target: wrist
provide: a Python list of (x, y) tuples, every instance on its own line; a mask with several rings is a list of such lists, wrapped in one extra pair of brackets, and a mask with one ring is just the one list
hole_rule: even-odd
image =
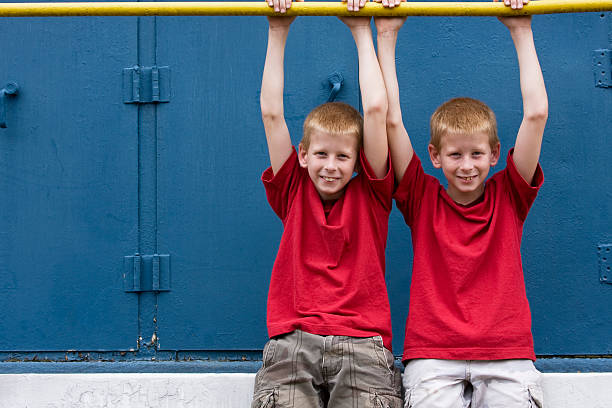
[(369, 24), (370, 23), (366, 24), (356, 25), (350, 27), (350, 31), (355, 35), (371, 35), (371, 28)]
[(396, 39), (398, 35), (399, 29), (390, 29), (385, 28), (381, 29), (377, 29), (377, 38), (386, 39), (391, 39), (395, 40)]
[(529, 25), (522, 25), (509, 27), (509, 30), (512, 37), (519, 36), (532, 36), (532, 31), (530, 23)]
[(270, 25), (269, 28), (269, 32), (271, 32), (281, 34), (287, 34), (289, 31), (290, 26), (288, 25)]

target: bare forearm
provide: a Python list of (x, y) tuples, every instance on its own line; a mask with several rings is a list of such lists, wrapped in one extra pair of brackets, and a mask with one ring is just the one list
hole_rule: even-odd
[(369, 24), (368, 26), (355, 28), (352, 32), (358, 50), (359, 68), (359, 78), (363, 109), (365, 114), (369, 113), (374, 114), (383, 114), (386, 118), (387, 104), (387, 98), (381, 71), (376, 56), (372, 39), (372, 34)]
[(511, 31), (511, 35), (515, 45), (520, 69), (520, 79), (521, 91), (523, 99), (523, 110), (525, 118), (535, 120), (546, 121), (548, 110), (548, 100), (542, 72), (539, 63), (534, 43), (532, 30), (529, 28), (518, 28)]
[(515, 45), (520, 71), (520, 83), (523, 102), (523, 119), (517, 135), (513, 157), (515, 165), (520, 174), (527, 182), (531, 183), (539, 160), (544, 130), (548, 115), (548, 100), (546, 90), (533, 39), (530, 25), (514, 27), (509, 30)]
[(268, 44), (262, 82), (260, 101), (262, 118), (266, 136), (272, 169), (275, 175), (292, 152), (291, 140), (284, 117), (283, 97), (284, 79), (284, 50), (290, 26), (278, 28), (269, 28)]
[(260, 100), (262, 115), (264, 119), (267, 118), (283, 117), (283, 98), (284, 76), (284, 53), (287, 36), (289, 30), (288, 29), (269, 29), (267, 51), (262, 80)]
[(369, 24), (351, 29), (358, 50), (359, 66), (359, 79), (364, 116), (363, 135), (364, 152), (377, 178), (383, 178), (388, 170), (388, 146), (386, 133), (387, 97), (381, 71), (374, 48), (371, 29)]
[(399, 86), (396, 71), (395, 54), (398, 31), (389, 31), (381, 32), (380, 30), (377, 36), (378, 52), (378, 57), (387, 93), (388, 105), (388, 109), (386, 125), (388, 141), (393, 165), (397, 181), (401, 180), (410, 161), (413, 155), (413, 149), (407, 132), (404, 126), (402, 117), (399, 90)]

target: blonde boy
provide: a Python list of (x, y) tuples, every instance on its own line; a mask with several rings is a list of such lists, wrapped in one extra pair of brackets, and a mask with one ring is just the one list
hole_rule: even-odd
[[(296, 153), (292, 145), (283, 112), (283, 66), (285, 45), (292, 17), (269, 18), (268, 46), (261, 90), (261, 107), (271, 164), (262, 177), (270, 205), (283, 222), (284, 230), (272, 273), (267, 306), (267, 323), (270, 339), (264, 348), (263, 365), (256, 377), (252, 408), (273, 407), (327, 407), (332, 408), (372, 406), (401, 408), (401, 378), (391, 351), (391, 332), (390, 311), (384, 276), (384, 258), (389, 214), (392, 208), (393, 174), (389, 164), (385, 122), (387, 111), (387, 101), (384, 84), (374, 49), (369, 18), (353, 18), (343, 20), (351, 30), (358, 50), (360, 87), (364, 114), (363, 119), (355, 109), (343, 103), (328, 103), (314, 109), (305, 120), (303, 138)], [(271, 4), (280, 11), (291, 5), (284, 2), (282, 6)]]
[[(406, 365), (403, 379), (406, 407), (506, 407), (542, 406), (539, 374), (533, 365), (534, 355), (529, 306), (526, 298), (520, 252), (523, 223), (543, 181), (543, 176), (538, 161), (548, 110), (547, 96), (533, 40), (530, 17), (500, 18), (509, 30), (518, 56), (523, 107), (523, 118), (514, 147), (507, 155), (507, 167), (486, 180), (491, 167), (497, 164), (500, 152), (495, 115), (484, 103), (468, 98), (452, 99), (438, 108), (431, 118), (431, 139), (428, 150), (433, 166), (442, 170), (449, 185), (445, 190), (435, 177), (425, 174), (402, 122), (395, 66), (395, 44), (403, 19), (377, 19), (378, 55), (388, 93), (387, 130), (395, 174), (399, 184), (394, 197), (411, 230), (414, 250), (413, 271), (403, 359)], [(523, 4), (508, 0), (507, 5), (520, 9)]]

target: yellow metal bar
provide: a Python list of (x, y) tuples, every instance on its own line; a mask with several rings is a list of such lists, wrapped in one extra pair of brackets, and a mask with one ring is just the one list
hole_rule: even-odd
[[(504, 16), (519, 15), (612, 11), (612, 0), (541, 0), (529, 2), (522, 10), (512, 10), (501, 3), (487, 2), (406, 2), (393, 9), (385, 9), (380, 3), (368, 3), (360, 12), (348, 12), (346, 4), (339, 2), (294, 2), (286, 15), (291, 16), (348, 16), (353, 15), (376, 16)], [(277, 14), (263, 1), (256, 2), (116, 2), (38, 3), (0, 3), (0, 17), (34, 17), (67, 16), (191, 16), (197, 15), (216, 16), (236, 16), (273, 15)]]

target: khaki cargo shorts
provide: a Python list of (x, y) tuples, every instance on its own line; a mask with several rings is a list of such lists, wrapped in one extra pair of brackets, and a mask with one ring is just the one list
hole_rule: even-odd
[(263, 365), (256, 375), (254, 396), (251, 408), (295, 407), (361, 408), (402, 408), (401, 373), (395, 365), (392, 353), (384, 347), (381, 336), (362, 338), (343, 336), (320, 336), (297, 330), (293, 332), (273, 338), (266, 344), (263, 354)]

